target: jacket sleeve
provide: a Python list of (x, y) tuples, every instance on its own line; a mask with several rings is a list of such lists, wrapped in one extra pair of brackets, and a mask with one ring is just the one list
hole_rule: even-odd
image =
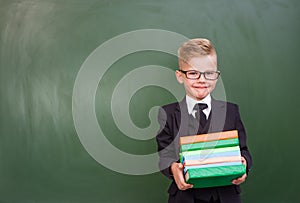
[(246, 170), (247, 174), (250, 170), (252, 165), (252, 158), (250, 153), (248, 149), (247, 142), (247, 137), (245, 128), (241, 120), (241, 119), (238, 106), (235, 107), (237, 107), (236, 114), (235, 119), (236, 117), (236, 122), (235, 120), (236, 125), (236, 129), (238, 130), (241, 155), (242, 156), (246, 159), (247, 163), (247, 167)]
[(160, 126), (159, 131), (156, 137), (157, 144), (158, 148), (159, 160), (159, 168), (162, 173), (166, 176), (171, 179), (173, 179), (173, 177), (170, 171), (170, 167), (173, 162), (179, 162), (178, 157), (176, 154), (175, 146), (174, 141), (177, 139), (174, 139), (174, 135), (172, 123), (171, 118), (171, 116), (167, 114), (163, 107), (159, 109), (158, 117), (158, 121)]

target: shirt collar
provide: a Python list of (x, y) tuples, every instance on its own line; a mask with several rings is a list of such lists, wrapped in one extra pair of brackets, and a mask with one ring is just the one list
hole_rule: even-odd
[(194, 114), (193, 109), (196, 103), (203, 103), (207, 104), (208, 108), (207, 108), (203, 110), (206, 115), (210, 115), (209, 114), (211, 110), (211, 96), (209, 93), (205, 98), (199, 101), (194, 99), (187, 95), (186, 96), (186, 100), (188, 112), (190, 114)]

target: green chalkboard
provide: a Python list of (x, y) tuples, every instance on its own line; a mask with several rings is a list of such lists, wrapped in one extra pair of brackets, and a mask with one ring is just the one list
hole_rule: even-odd
[(176, 49), (184, 39), (199, 37), (209, 38), (217, 48), (219, 69), (222, 73), (215, 96), (239, 104), (241, 115), (248, 133), (248, 143), (255, 163), (246, 183), (242, 185), (243, 202), (265, 203), (300, 202), (297, 187), (300, 180), (298, 159), (300, 138), (298, 131), (300, 94), (297, 83), (300, 72), (299, 65), (300, 26), (298, 21), (300, 5), (298, 0), (250, 0), (246, 1), (232, 0), (182, 0), (134, 0), (130, 1), (110, 0), (0, 0), (0, 203), (90, 203), (97, 202), (110, 203), (123, 202), (134, 203), (167, 202), (167, 189), (170, 181), (158, 172), (155, 136), (158, 125), (156, 121), (157, 106), (173, 102), (184, 96), (183, 88), (176, 82), (174, 72), (177, 68)]

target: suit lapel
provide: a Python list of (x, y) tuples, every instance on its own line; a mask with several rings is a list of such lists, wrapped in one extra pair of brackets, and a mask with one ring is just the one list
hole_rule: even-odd
[(208, 132), (218, 132), (223, 131), (226, 119), (226, 103), (221, 101), (218, 101), (212, 98), (212, 106), (211, 115), (211, 119)]
[(186, 101), (186, 100), (185, 96), (182, 101), (178, 103), (178, 105), (175, 112), (175, 117), (178, 130), (178, 135), (180, 136), (184, 136), (188, 135), (188, 113)]

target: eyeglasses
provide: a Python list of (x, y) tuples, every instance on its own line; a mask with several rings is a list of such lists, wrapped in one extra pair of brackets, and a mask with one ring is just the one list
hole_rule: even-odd
[(181, 70), (177, 70), (185, 74), (188, 79), (190, 79), (195, 80), (200, 78), (203, 73), (205, 79), (210, 80), (214, 80), (218, 79), (219, 75), (220, 75), (220, 71), (212, 71), (202, 72), (194, 70), (185, 71)]

